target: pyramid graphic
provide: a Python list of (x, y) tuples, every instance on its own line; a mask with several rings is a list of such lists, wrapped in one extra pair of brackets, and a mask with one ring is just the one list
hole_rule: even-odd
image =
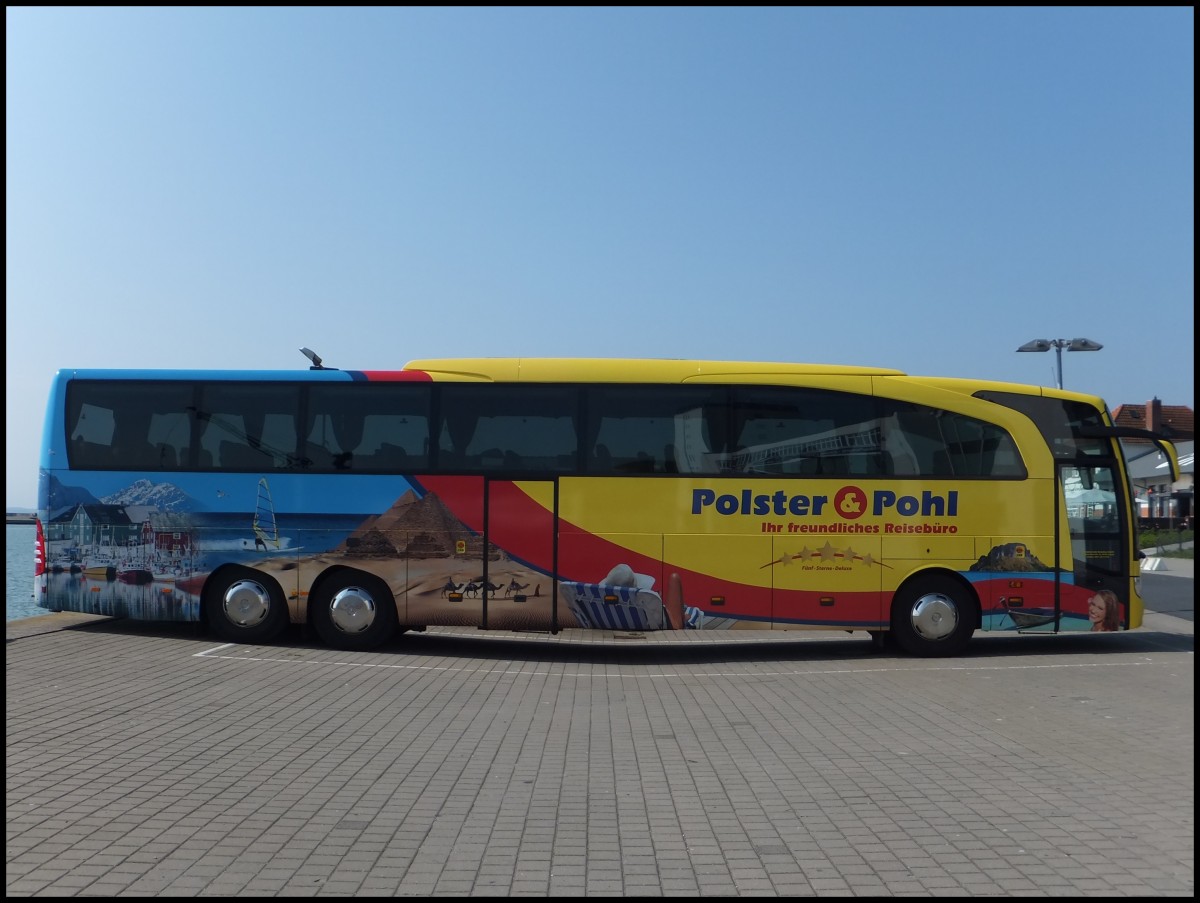
[[(386, 512), (369, 518), (347, 538), (341, 550), (350, 558), (425, 558), (448, 557), (454, 554), (458, 543), (465, 543), (466, 556), (480, 558), (482, 551), (482, 538), (467, 527), (450, 511), (436, 494), (432, 492), (420, 499), (409, 489)], [(494, 550), (490, 557), (496, 558)]]

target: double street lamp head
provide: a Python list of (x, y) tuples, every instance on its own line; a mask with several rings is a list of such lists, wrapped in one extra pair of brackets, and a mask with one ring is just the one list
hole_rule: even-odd
[(1069, 351), (1097, 351), (1102, 349), (1103, 345), (1086, 338), (1076, 338), (1072, 339), (1055, 339), (1051, 340), (1041, 339), (1032, 340), (1024, 344), (1017, 349), (1018, 352), (1043, 352), (1048, 351), (1052, 348), (1059, 350), (1064, 348)]
[(1064, 348), (1069, 351), (1097, 351), (1102, 349), (1103, 345), (1087, 338), (1060, 339), (1035, 339), (1025, 343), (1016, 350), (1020, 352), (1043, 352), (1055, 349), (1057, 357), (1057, 385), (1059, 389), (1063, 388), (1062, 375), (1061, 353)]

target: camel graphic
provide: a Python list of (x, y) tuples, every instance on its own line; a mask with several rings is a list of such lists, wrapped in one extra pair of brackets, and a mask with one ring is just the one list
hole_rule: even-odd
[[(442, 597), (446, 598), (448, 594), (461, 592), (464, 597), (478, 598), (484, 589), (490, 594), (499, 594), (503, 591), (503, 598), (509, 598), (522, 592), (529, 587), (529, 583), (520, 583), (514, 578), (505, 586), (486, 581), (482, 577), (461, 583), (455, 583), (451, 576), (441, 588), (440, 593)], [(540, 583), (535, 590), (533, 596), (540, 596)]]
[(498, 593), (504, 588), (482, 578), (476, 578), (464, 586), (463, 590), (464, 596), (474, 597), (478, 597), (481, 591), (485, 590), (491, 594)]

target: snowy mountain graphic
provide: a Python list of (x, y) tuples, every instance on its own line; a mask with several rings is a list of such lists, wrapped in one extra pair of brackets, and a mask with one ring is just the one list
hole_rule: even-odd
[(163, 512), (184, 514), (196, 512), (202, 508), (192, 497), (172, 483), (155, 483), (147, 479), (138, 480), (122, 490), (99, 499), (84, 487), (66, 485), (53, 476), (48, 476), (46, 491), (49, 509), (53, 514), (80, 505), (106, 504), (124, 506), (144, 506)]
[(144, 506), (153, 508), (161, 512), (176, 513), (187, 513), (197, 511), (200, 506), (186, 493), (172, 483), (155, 483), (147, 479), (141, 479), (122, 490), (104, 497), (100, 501), (105, 504), (127, 506)]

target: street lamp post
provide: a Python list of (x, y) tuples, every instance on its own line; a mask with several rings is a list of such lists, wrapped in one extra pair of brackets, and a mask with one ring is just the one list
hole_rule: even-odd
[(1063, 389), (1062, 366), (1062, 352), (1064, 348), (1069, 351), (1097, 351), (1102, 349), (1103, 345), (1086, 338), (1076, 338), (1072, 339), (1037, 339), (1029, 341), (1018, 348), (1017, 352), (1043, 352), (1055, 349), (1057, 357), (1057, 388)]

